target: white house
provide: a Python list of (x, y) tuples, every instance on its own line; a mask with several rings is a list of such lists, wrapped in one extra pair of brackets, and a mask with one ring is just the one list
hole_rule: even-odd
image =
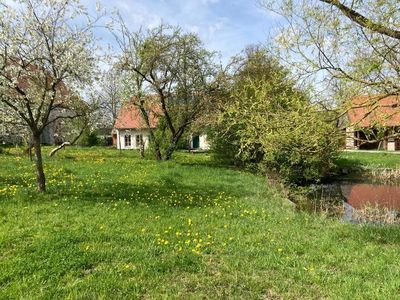
[(192, 134), (190, 137), (189, 145), (191, 150), (203, 150), (205, 151), (210, 149), (210, 145), (207, 139), (207, 135), (205, 134)]
[(117, 149), (139, 149), (143, 142), (144, 148), (148, 148), (149, 144), (149, 138), (150, 134), (148, 129), (131, 129), (128, 128), (124, 129), (117, 129), (115, 130), (116, 134), (117, 143), (116, 145)]
[[(140, 110), (133, 104), (129, 104), (122, 107), (119, 112), (118, 116), (113, 129), (113, 145), (117, 147), (117, 149), (140, 149), (140, 146), (143, 144), (146, 149), (149, 145), (150, 131), (145, 123), (142, 118)], [(150, 119), (151, 127), (154, 128), (157, 126), (157, 119), (154, 114), (151, 114)]]
[[(149, 146), (150, 132), (142, 117), (140, 110), (134, 104), (127, 104), (120, 109), (118, 116), (113, 129), (113, 145), (118, 149), (140, 149), (141, 144), (143, 143), (145, 149)], [(207, 140), (207, 135), (203, 134), (192, 134), (188, 144), (192, 150), (209, 150), (210, 146)], [(158, 118), (155, 112), (151, 110), (148, 110), (151, 128), (156, 128), (158, 122)]]

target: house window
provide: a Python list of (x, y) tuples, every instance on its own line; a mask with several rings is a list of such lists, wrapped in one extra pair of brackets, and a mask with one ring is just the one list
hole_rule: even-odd
[(125, 147), (130, 146), (131, 146), (131, 135), (125, 135), (124, 139), (125, 143)]
[(136, 135), (136, 146), (138, 146), (142, 145), (143, 140), (143, 136), (141, 135)]

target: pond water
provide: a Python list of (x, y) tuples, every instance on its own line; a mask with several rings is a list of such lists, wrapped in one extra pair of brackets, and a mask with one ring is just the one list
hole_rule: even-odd
[(396, 185), (364, 183), (354, 183), (352, 184), (349, 183), (345, 184), (341, 184), (340, 187), (341, 193), (344, 199), (344, 219), (352, 221), (361, 221), (382, 222), (395, 222), (400, 211), (400, 186)]
[(363, 209), (366, 205), (371, 206), (379, 206), (379, 207), (397, 210), (400, 210), (400, 187), (382, 184), (355, 183), (357, 184), (345, 184), (341, 185), (341, 190), (342, 194), (347, 201), (347, 203), (356, 209)]
[(309, 194), (314, 211), (319, 202), (323, 210), (327, 211), (326, 207), (338, 211), (338, 207), (344, 207), (342, 212), (344, 220), (355, 222), (392, 223), (400, 223), (400, 182), (390, 184), (379, 182), (353, 182), (339, 181), (332, 183), (313, 187), (310, 194)]

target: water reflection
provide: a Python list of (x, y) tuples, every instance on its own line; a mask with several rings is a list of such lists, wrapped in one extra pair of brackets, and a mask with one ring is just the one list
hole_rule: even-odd
[(295, 196), (293, 199), (299, 209), (311, 212), (320, 212), (331, 216), (342, 217), (348, 221), (359, 223), (395, 223), (400, 224), (400, 182), (396, 186), (394, 182), (390, 184), (377, 181), (363, 182), (339, 181), (327, 184), (309, 186), (306, 190), (307, 197)]
[(380, 184), (376, 184), (358, 183), (356, 184), (343, 184), (340, 186), (341, 192), (346, 201), (344, 203), (344, 219), (346, 220), (360, 222), (386, 223), (390, 222), (391, 223), (395, 222), (400, 211), (400, 186), (395, 186)]
[(369, 184), (362, 183), (360, 184), (351, 184), (341, 185), (342, 194), (347, 201), (347, 203), (356, 209), (362, 209), (366, 206), (380, 207), (385, 208), (396, 210), (400, 210), (400, 187), (387, 185)]

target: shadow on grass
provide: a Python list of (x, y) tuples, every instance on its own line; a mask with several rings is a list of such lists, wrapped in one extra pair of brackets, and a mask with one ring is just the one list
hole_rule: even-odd
[(78, 191), (72, 189), (64, 188), (49, 187), (49, 196), (60, 198), (72, 198), (76, 197), (79, 201), (98, 202), (123, 201), (129, 201), (131, 205), (144, 204), (153, 206), (184, 207), (197, 207), (214, 206), (220, 203), (228, 202), (236, 198), (243, 197), (250, 194), (243, 189), (232, 189), (225, 185), (216, 183), (212, 184), (207, 183), (194, 185), (183, 183), (177, 175), (175, 178), (167, 178), (156, 184), (136, 184), (132, 183), (118, 182), (108, 185), (106, 183), (96, 186), (91, 186)]
[(19, 176), (15, 174), (13, 176), (9, 176), (5, 177), (4, 176), (0, 176), (0, 183), (7, 185), (11, 185), (24, 186), (25, 188), (26, 184), (26, 178), (22, 177), (24, 176)]
[(353, 170), (362, 170), (364, 166), (363, 161), (359, 159), (353, 158), (352, 158), (341, 157), (337, 159), (335, 163), (336, 163), (337, 167), (342, 169), (345, 168)]

